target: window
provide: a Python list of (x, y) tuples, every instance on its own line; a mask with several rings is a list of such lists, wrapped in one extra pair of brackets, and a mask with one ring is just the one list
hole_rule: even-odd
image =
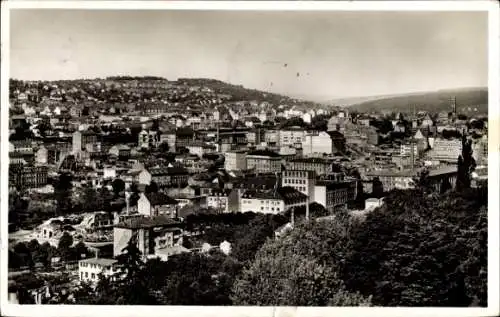
[(92, 273), (91, 276), (92, 279), (95, 279), (95, 273)]
[(265, 210), (264, 209), (264, 207), (261, 207), (261, 211)]
[(88, 272), (85, 272), (85, 278), (88, 278)]
[(84, 272), (81, 272), (81, 279), (85, 278), (84, 277)]

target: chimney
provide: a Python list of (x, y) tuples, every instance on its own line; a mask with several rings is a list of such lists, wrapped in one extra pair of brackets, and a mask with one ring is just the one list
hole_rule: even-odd
[(291, 212), (291, 218), (290, 220), (292, 228), (294, 227), (294, 207), (292, 207)]

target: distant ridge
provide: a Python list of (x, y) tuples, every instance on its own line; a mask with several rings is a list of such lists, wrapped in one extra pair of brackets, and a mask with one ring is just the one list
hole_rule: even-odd
[[(451, 98), (456, 98), (457, 108), (457, 112), (466, 114), (469, 112), (476, 112), (479, 114), (487, 114), (488, 110), (488, 89), (484, 87), (445, 89), (432, 92), (423, 92), (397, 95), (373, 97), (365, 97), (373, 99), (351, 103), (349, 109), (367, 113), (384, 111), (403, 112), (413, 111), (413, 105), (416, 111), (425, 111), (432, 112), (451, 111)], [(473, 111), (476, 107), (477, 111)]]

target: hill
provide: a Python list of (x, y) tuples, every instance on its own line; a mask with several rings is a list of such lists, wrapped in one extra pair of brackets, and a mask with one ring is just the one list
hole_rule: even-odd
[[(460, 89), (441, 90), (433, 92), (414, 93), (395, 96), (386, 97), (374, 100), (364, 101), (351, 105), (348, 109), (366, 113), (386, 111), (399, 112), (412, 112), (415, 105), (415, 111), (441, 112), (439, 111), (451, 111), (451, 98), (456, 98), (457, 112), (466, 114), (475, 112), (479, 114), (488, 114), (488, 88), (465, 88)], [(473, 109), (477, 108), (477, 112)]]

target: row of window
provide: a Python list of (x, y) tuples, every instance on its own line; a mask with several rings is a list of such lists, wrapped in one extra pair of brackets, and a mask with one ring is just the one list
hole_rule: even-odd
[(261, 207), (261, 211), (278, 211), (279, 213), (280, 209), (279, 207), (273, 208), (275, 207)]
[(283, 182), (285, 184), (305, 184), (307, 183), (306, 180), (296, 179), (289, 179), (285, 178)]

